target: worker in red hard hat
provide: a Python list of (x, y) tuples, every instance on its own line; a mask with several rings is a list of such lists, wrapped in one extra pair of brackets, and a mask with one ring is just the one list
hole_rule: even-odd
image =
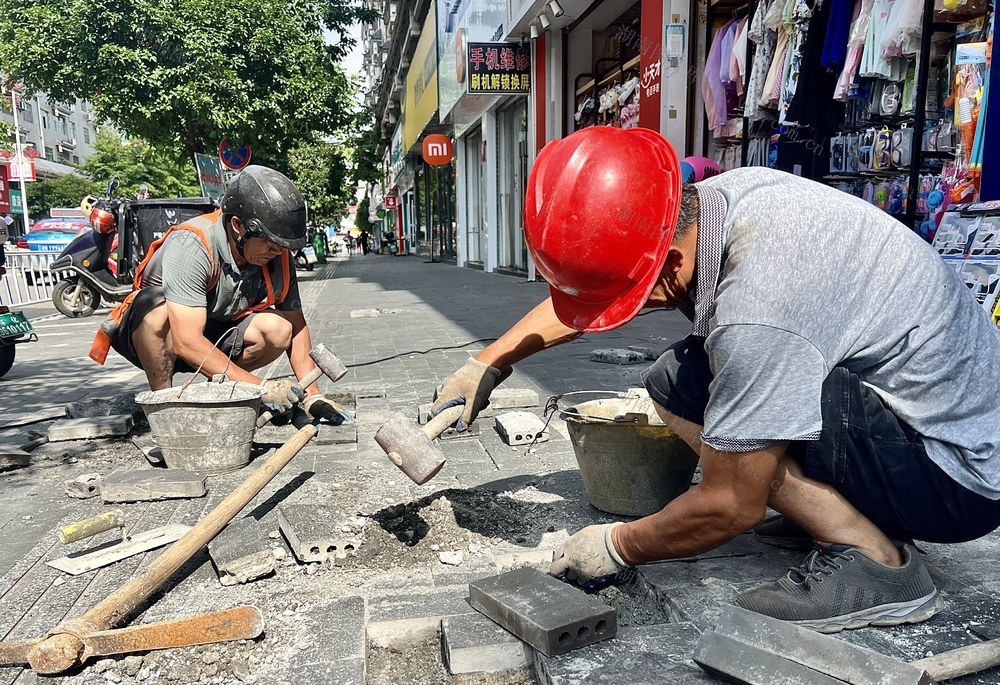
[[(622, 327), (645, 307), (679, 308), (692, 322), (692, 334), (671, 346), (642, 376), (658, 416), (701, 456), (702, 481), (652, 515), (632, 521), (589, 526), (571, 536), (558, 551), (550, 572), (581, 583), (655, 560), (692, 556), (715, 548), (751, 528), (760, 542), (810, 551), (803, 565), (736, 598), (742, 607), (823, 631), (922, 621), (937, 611), (937, 590), (911, 540), (951, 543), (977, 539), (1000, 527), (1000, 364), (1000, 335), (952, 269), (914, 233), (876, 207), (827, 186), (775, 170), (753, 167), (725, 172), (694, 185), (682, 186), (679, 161), (669, 143), (653, 131), (593, 126), (545, 146), (531, 170), (525, 204), (525, 237), (538, 271), (550, 285), (551, 296), (438, 387), (432, 411), (464, 403), (458, 429), (467, 427), (517, 361), (586, 333)], [(783, 515), (764, 520), (769, 507)]]

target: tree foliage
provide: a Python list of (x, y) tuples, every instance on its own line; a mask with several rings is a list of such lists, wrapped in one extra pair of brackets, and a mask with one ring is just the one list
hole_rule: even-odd
[(120, 180), (119, 196), (133, 196), (143, 183), (147, 186), (152, 197), (198, 196), (200, 191), (193, 160), (178, 157), (172, 149), (161, 149), (140, 140), (127, 140), (110, 130), (105, 129), (98, 134), (94, 144), (94, 152), (85, 161), (81, 168), (103, 190), (108, 179), (115, 176)]
[(371, 231), (372, 225), (369, 217), (370, 209), (370, 199), (367, 193), (358, 204), (357, 211), (355, 218), (355, 226), (362, 231)]
[(71, 174), (33, 183), (26, 184), (29, 212), (32, 217), (37, 218), (48, 216), (49, 209), (56, 208), (74, 208), (79, 207), (83, 198), (88, 195), (93, 195), (99, 191), (95, 183), (88, 179), (77, 175)]
[(381, 158), (377, 155), (379, 142), (374, 126), (374, 115), (369, 109), (359, 113), (356, 117), (350, 140), (352, 161), (351, 178), (356, 183), (376, 183), (381, 181), (382, 172), (381, 167)]
[(353, 200), (353, 190), (349, 181), (349, 172), (342, 145), (314, 138), (300, 143), (293, 147), (288, 156), (288, 175), (296, 184), (308, 204), (310, 220), (319, 225), (337, 224), (345, 214), (347, 207)]
[[(354, 21), (372, 16), (349, 0), (322, 2), (315, 0), (193, 0), (110, 2), (103, 0), (0, 0), (0, 70), (35, 90), (44, 90), (54, 101), (69, 101), (79, 96), (92, 102), (98, 115), (129, 135), (162, 147), (179, 145), (189, 159), (194, 152), (212, 151), (222, 138), (248, 142), (267, 159), (283, 159), (298, 141), (310, 138), (314, 132), (331, 133), (349, 123), (350, 83), (337, 62), (354, 45), (346, 30)], [(324, 28), (340, 36), (334, 46), (324, 43)]]

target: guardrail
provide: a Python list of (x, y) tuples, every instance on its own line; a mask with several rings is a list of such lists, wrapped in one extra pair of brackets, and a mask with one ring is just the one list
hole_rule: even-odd
[(49, 273), (48, 266), (62, 251), (14, 252), (7, 249), (5, 257), (6, 274), (0, 277), (0, 305), (11, 307), (45, 302), (51, 300), (53, 288), (61, 280), (71, 275), (70, 272)]

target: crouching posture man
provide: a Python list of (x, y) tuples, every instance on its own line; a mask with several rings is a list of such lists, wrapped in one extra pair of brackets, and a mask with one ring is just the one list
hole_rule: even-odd
[[(171, 228), (163, 238), (155, 242), (138, 268), (133, 295), (115, 309), (98, 334), (90, 357), (103, 364), (109, 346), (145, 372), (152, 391), (171, 387), (174, 373), (199, 371), (206, 376), (224, 373), (231, 379), (260, 385), (262, 381), (254, 372), (287, 353), (293, 373), (300, 379), (316, 367), (309, 354), (313, 343), (302, 311), (296, 275), (290, 254), (306, 243), (306, 207), (300, 192), (287, 177), (268, 167), (249, 166), (234, 178), (223, 197), (220, 209)], [(285, 412), (304, 398), (303, 408), (313, 418), (336, 418), (335, 405), (324, 398), (316, 384), (303, 389), (293, 380), (265, 381), (264, 405)]]
[[(1000, 335), (958, 277), (919, 237), (876, 207), (826, 186), (774, 170), (754, 167), (734, 170), (682, 189), (677, 156), (662, 136), (646, 130), (593, 127), (546, 145), (531, 170), (525, 205), (525, 236), (538, 270), (550, 285), (551, 296), (439, 387), (434, 410), (465, 403), (464, 426), (473, 419), (510, 366), (532, 354), (587, 333), (610, 330), (626, 324), (644, 307), (677, 307), (693, 321), (693, 335), (675, 344), (643, 376), (660, 418), (700, 454), (704, 479), (657, 513), (631, 522), (586, 527), (564, 543), (550, 571), (582, 582), (654, 560), (683, 557), (710, 550), (752, 527), (767, 542), (815, 547), (801, 567), (738, 598), (742, 607), (824, 631), (919, 621), (935, 613), (937, 591), (918, 551), (906, 541), (961, 542), (984, 536), (1000, 524)], [(762, 524), (768, 505), (785, 516)]]

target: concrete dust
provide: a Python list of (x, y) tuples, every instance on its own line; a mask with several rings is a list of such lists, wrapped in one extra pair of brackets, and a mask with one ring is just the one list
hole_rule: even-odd
[(439, 637), (432, 637), (421, 642), (401, 647), (381, 648), (369, 647), (367, 658), (367, 685), (478, 685), (535, 685), (536, 681), (533, 666), (491, 674), (483, 673), (464, 675), (450, 675), (443, 662)]

